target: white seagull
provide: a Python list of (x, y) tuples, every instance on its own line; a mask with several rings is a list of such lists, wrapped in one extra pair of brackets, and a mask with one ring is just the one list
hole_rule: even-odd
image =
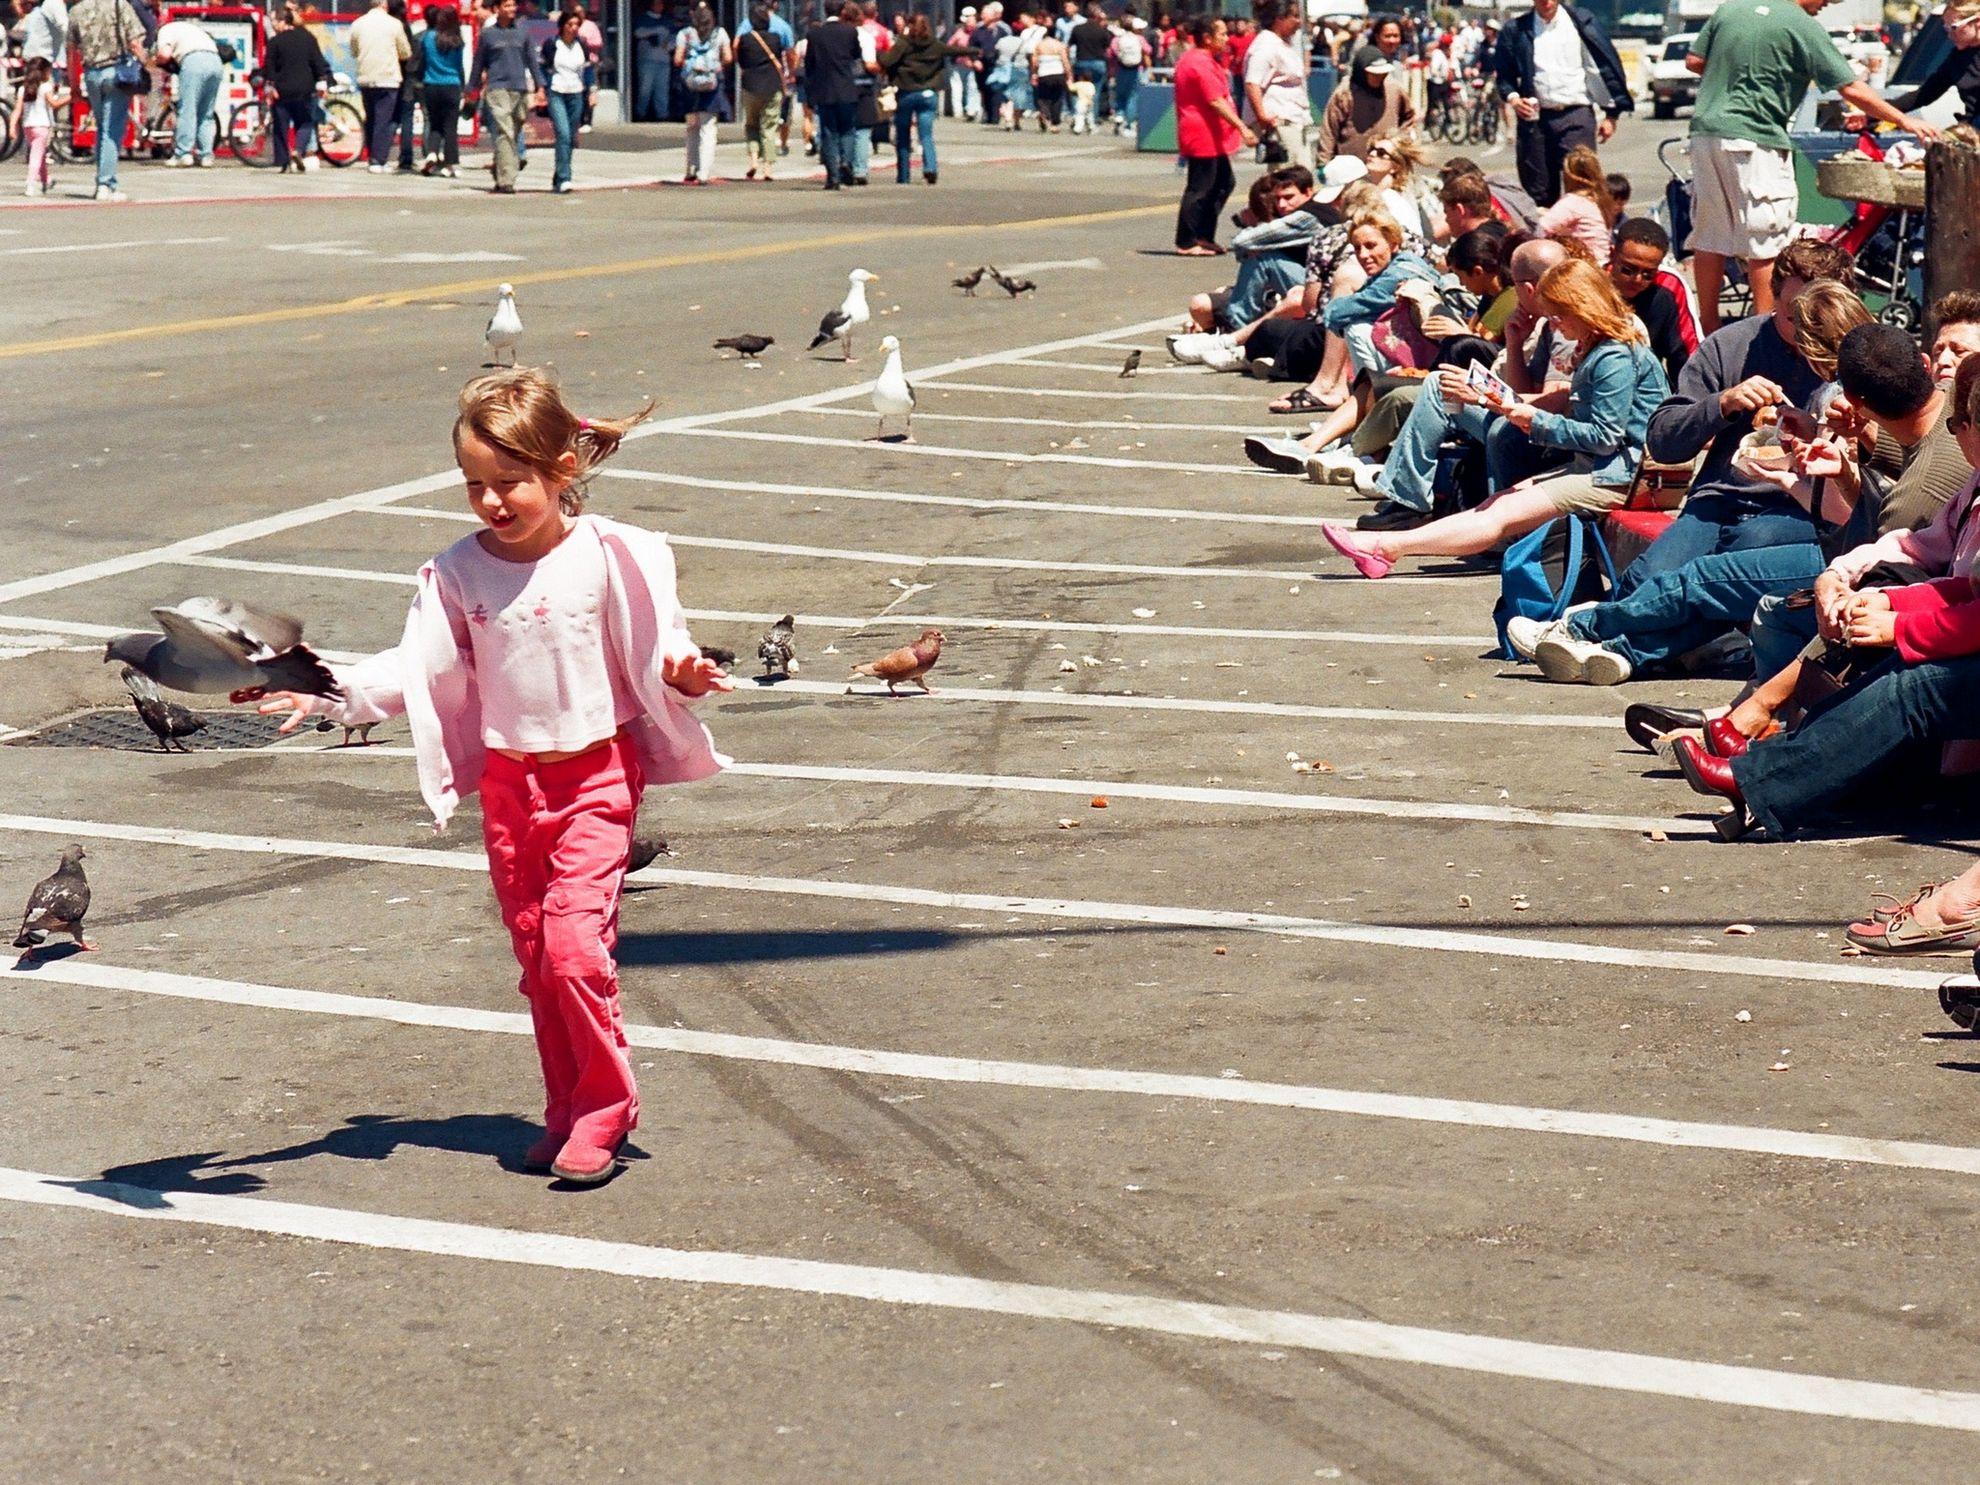
[[(499, 300), (484, 333), (484, 341), (490, 356), (487, 366), (514, 365), (516, 346), (523, 328), (514, 300), (514, 289), (509, 283), (499, 285)], [(506, 352), (506, 363), (502, 358)]]
[(912, 413), (915, 403), (915, 392), (904, 375), (899, 341), (891, 334), (882, 339), (880, 349), (887, 354), (885, 364), (873, 387), (872, 404), (879, 418), (878, 439), (886, 439), (888, 420), (893, 417), (904, 417), (904, 437), (912, 440)]
[(868, 322), (871, 317), (866, 298), (865, 285), (879, 277), (863, 269), (855, 269), (848, 275), (850, 288), (841, 304), (821, 319), (818, 332), (808, 349), (815, 350), (835, 340), (841, 341), (843, 346), (843, 360), (849, 363), (855, 359), (852, 354), (852, 334), (857, 327)]

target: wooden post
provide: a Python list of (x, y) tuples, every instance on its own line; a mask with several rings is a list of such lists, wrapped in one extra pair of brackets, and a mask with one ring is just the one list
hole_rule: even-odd
[(1929, 147), (1927, 159), (1924, 289), (1927, 309), (1945, 293), (1955, 290), (1980, 290), (1980, 153), (1957, 144), (1942, 142)]

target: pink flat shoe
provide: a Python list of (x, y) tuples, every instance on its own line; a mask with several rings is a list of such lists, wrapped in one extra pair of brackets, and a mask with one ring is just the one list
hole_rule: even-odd
[(618, 1141), (609, 1149), (602, 1149), (573, 1138), (565, 1142), (550, 1169), (552, 1175), (564, 1182), (581, 1185), (600, 1184), (612, 1175), (617, 1165)]
[(1394, 569), (1393, 560), (1358, 546), (1343, 527), (1329, 524), (1322, 527), (1322, 535), (1335, 550), (1350, 561), (1362, 576), (1371, 579), (1382, 579)]

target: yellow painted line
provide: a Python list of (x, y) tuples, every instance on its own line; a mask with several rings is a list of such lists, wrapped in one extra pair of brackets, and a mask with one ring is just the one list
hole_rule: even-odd
[(494, 292), (502, 283), (523, 286), (746, 261), (807, 250), (969, 233), (1028, 231), (1133, 219), (1170, 213), (1174, 207), (1165, 204), (1023, 220), (998, 224), (950, 224), (913, 227), (889, 226), (709, 251), (664, 255), (417, 287), (318, 303), (130, 327), (67, 337), (0, 345), (0, 360), (102, 347), (154, 338), (241, 329), (402, 307), (428, 300), (461, 298)]

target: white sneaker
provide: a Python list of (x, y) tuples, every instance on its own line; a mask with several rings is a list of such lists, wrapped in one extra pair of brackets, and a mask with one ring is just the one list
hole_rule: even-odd
[(196, 162), (193, 156), (176, 156), (170, 161), (171, 168), (180, 169), (194, 168)]
[(1556, 631), (1541, 639), (1535, 647), (1532, 657), (1549, 681), (1608, 686), (1621, 684), (1630, 678), (1631, 667), (1627, 659), (1595, 642), (1581, 639), (1573, 635), (1563, 622)]
[(1352, 485), (1360, 494), (1371, 494), (1376, 492), (1376, 480), (1382, 466), (1363, 459), (1348, 449), (1331, 447), (1310, 456), (1305, 467), (1310, 482), (1326, 485)]
[(300, 164), (301, 170), (306, 173), (316, 172), (319, 168), (321, 163), (319, 158), (313, 155), (302, 157)]
[(1200, 357), (1200, 364), (1214, 371), (1227, 372), (1242, 370), (1248, 362), (1242, 348), (1226, 337), (1214, 337), (1212, 344), (1205, 347)]
[(1173, 359), (1184, 364), (1201, 364), (1203, 353), (1208, 347), (1221, 341), (1223, 337), (1214, 333), (1193, 332), (1174, 335), (1167, 338), (1166, 345)]
[(118, 189), (107, 186), (99, 185), (94, 194), (94, 200), (100, 202), (113, 202), (120, 203), (129, 201), (127, 194)]
[(1271, 357), (1254, 357), (1247, 361), (1245, 369), (1254, 379), (1271, 381), (1275, 367), (1275, 359)]
[(28, 197), (41, 197), (44, 193), (44, 188), (38, 183), (31, 182), (25, 187), (24, 195)]
[(378, 164), (371, 164), (367, 166), (367, 173), (376, 175), (386, 173), (387, 169), (384, 165)]
[(1506, 630), (1507, 639), (1514, 651), (1526, 660), (1533, 660), (1540, 643), (1553, 636), (1557, 631), (1565, 632), (1563, 621), (1545, 621), (1523, 616), (1516, 616), (1508, 620)]

